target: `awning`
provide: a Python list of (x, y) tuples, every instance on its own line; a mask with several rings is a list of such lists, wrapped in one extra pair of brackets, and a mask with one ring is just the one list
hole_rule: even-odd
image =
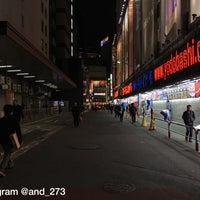
[[(6, 21), (1, 21), (0, 24), (0, 66), (4, 66), (13, 65), (12, 69), (21, 69), (21, 72), (26, 72), (35, 77), (33, 80), (45, 80), (45, 83), (50, 83), (57, 86), (59, 90), (66, 89), (72, 89), (77, 87), (76, 85), (69, 77), (47, 58), (36, 48), (22, 35), (13, 27)], [(0, 74), (5, 73), (5, 69), (0, 69)], [(22, 76), (16, 76), (16, 78), (22, 78)], [(13, 77), (13, 72), (12, 75)]]

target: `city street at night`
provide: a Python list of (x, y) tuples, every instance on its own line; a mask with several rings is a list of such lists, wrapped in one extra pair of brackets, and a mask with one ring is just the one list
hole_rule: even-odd
[[(40, 190), (41, 193), (34, 196), (30, 194), (25, 197), (29, 200), (32, 196), (35, 199), (39, 198), (44, 199), (44, 195), (50, 195), (49, 199), (90, 200), (122, 200), (139, 199), (143, 200), (150, 199), (167, 199), (196, 200), (200, 198), (200, 154), (194, 150), (194, 144), (185, 143), (184, 138), (168, 139), (165, 130), (158, 128), (153, 131), (149, 131), (147, 127), (142, 127), (140, 123), (131, 124), (129, 120), (125, 119), (121, 122), (106, 110), (100, 110), (96, 112), (91, 111), (84, 112), (83, 120), (79, 127), (73, 127), (71, 113), (63, 113), (59, 115), (50, 117), (31, 124), (23, 124), (22, 126), (24, 133), (24, 147), (14, 154), (15, 160), (15, 165), (14, 169), (6, 170), (7, 176), (0, 179), (0, 188), (7, 189), (18, 190), (20, 197), (22, 188), (26, 187), (30, 190)], [(7, 199), (15, 199), (14, 195), (10, 196), (1, 195)], [(55, 192), (53, 188), (59, 188), (59, 191)]]
[(200, 0), (103, 0), (99, 1), (87, 0), (0, 0), (0, 199), (29, 199), (90, 200), (200, 200), (200, 13)]

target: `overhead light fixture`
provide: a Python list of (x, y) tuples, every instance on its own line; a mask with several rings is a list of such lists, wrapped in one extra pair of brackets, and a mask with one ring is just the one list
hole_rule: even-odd
[(7, 72), (20, 72), (22, 70), (18, 69), (15, 69), (11, 70), (7, 70)]
[(45, 83), (44, 85), (48, 86), (52, 86), (54, 84), (50, 83)]
[(44, 80), (35, 80), (35, 82), (40, 83), (44, 83), (46, 81)]
[(37, 76), (32, 75), (28, 75), (30, 76), (24, 76), (24, 78), (35, 78)]
[(51, 86), (49, 87), (55, 89), (59, 88), (55, 85), (53, 85)]
[(45, 85), (51, 88), (55, 89), (59, 88), (57, 86), (51, 83), (46, 83), (42, 85)]
[(29, 73), (25, 73), (27, 72), (23, 73), (18, 73), (15, 75), (22, 76), (29, 75)]
[(0, 65), (0, 68), (9, 68), (13, 67), (13, 65)]

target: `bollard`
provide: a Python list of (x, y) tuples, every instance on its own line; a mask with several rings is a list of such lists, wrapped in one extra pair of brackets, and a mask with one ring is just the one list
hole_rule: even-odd
[(169, 140), (171, 137), (171, 133), (170, 128), (171, 122), (170, 121), (166, 122), (168, 123), (168, 136)]
[(143, 110), (143, 118), (141, 126), (147, 127), (145, 126), (147, 126), (146, 117), (146, 111), (144, 107)]
[(156, 130), (155, 122), (154, 115), (154, 111), (152, 107), (151, 109), (151, 120), (149, 130)]
[(136, 111), (135, 118), (135, 122), (138, 122), (138, 111)]
[(199, 147), (198, 140), (198, 136), (197, 138), (199, 130), (198, 129), (194, 129), (195, 131), (195, 148), (198, 153), (199, 151)]

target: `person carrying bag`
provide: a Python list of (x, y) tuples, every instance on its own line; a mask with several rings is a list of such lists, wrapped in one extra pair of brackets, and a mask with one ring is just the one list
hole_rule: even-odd
[(21, 146), (22, 142), (22, 136), (19, 122), (11, 115), (13, 110), (13, 107), (10, 105), (6, 104), (3, 109), (4, 111), (4, 118), (3, 116), (0, 120), (0, 143), (2, 146), (4, 155), (2, 161), (0, 165), (0, 177), (4, 177), (6, 176), (5, 171), (8, 168), (13, 168), (14, 164), (11, 158), (11, 156), (13, 152), (14, 151)]

